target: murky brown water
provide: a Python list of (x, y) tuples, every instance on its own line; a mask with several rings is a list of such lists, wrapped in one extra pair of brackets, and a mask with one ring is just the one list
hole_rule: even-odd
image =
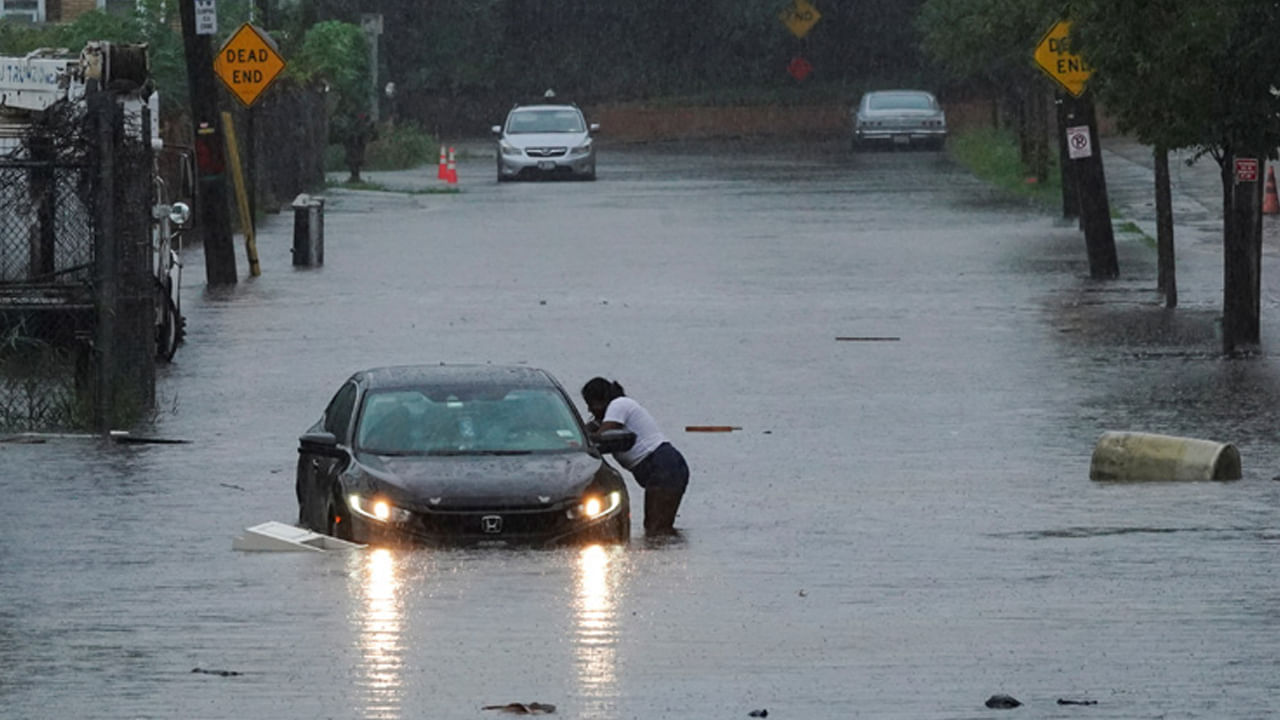
[[(614, 149), (602, 155), (599, 182), (496, 185), (487, 159), (462, 164), (462, 196), (330, 194), (325, 268), (295, 272), (289, 262), (291, 218), (270, 218), (258, 237), (264, 275), (224, 292), (205, 293), (199, 254), (187, 257), (189, 340), (162, 375), (153, 433), (189, 444), (125, 446), (90, 439), (0, 446), (0, 703), (7, 718), (485, 718), (484, 704), (551, 702), (565, 718), (739, 718), (766, 707), (771, 718), (989, 718), (988, 695), (1014, 694), (1030, 718), (1265, 718), (1280, 690), (1280, 611), (1276, 365), (1270, 357), (1230, 362), (1217, 358), (1211, 317), (1221, 271), (1210, 256), (1187, 255), (1181, 272), (1189, 301), (1168, 330), (1154, 307), (1154, 252), (1134, 241), (1121, 244), (1122, 281), (1098, 290), (1090, 284), (1080, 235), (1031, 209), (1001, 201), (931, 153), (848, 156), (837, 144), (808, 155), (782, 147)], [(690, 460), (694, 474), (680, 519), (682, 543), (553, 550), (376, 550), (344, 555), (238, 554), (230, 539), (249, 524), (294, 518), (293, 447), (342, 379), (356, 367), (420, 361), (526, 362), (549, 369), (572, 389), (596, 373), (616, 377), (655, 414)], [(1087, 479), (1092, 445), (1104, 429), (1147, 430), (1236, 442), (1244, 459), (1245, 480), (1223, 484), (1097, 485)], [(692, 424), (738, 424), (733, 434), (683, 433)], [(835, 336), (898, 337), (898, 341), (836, 342)], [(1057, 698), (1098, 700), (1093, 707), (1057, 706)], [(1263, 337), (1280, 337), (1268, 316)]]

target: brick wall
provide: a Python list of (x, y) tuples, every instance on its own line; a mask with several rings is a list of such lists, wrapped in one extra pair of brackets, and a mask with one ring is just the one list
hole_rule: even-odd
[(66, 22), (72, 21), (81, 15), (90, 11), (97, 9), (97, 0), (59, 0), (59, 13), (55, 16), (54, 12), (54, 8), (50, 7), (49, 12), (50, 20)]

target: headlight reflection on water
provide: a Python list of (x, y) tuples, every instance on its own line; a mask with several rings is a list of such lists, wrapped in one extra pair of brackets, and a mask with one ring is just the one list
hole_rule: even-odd
[(369, 550), (366, 562), (366, 577), (362, 588), (364, 599), (359, 620), (359, 646), (363, 662), (363, 682), (366, 699), (364, 717), (389, 720), (402, 717), (401, 709), (403, 650), (401, 643), (402, 607), (400, 595), (400, 583), (397, 577), (397, 558), (387, 548)]
[(606, 699), (616, 696), (617, 628), (615, 595), (618, 579), (618, 561), (622, 557), (621, 548), (592, 545), (580, 549), (577, 567), (577, 596), (575, 600), (575, 612), (577, 623), (575, 642), (575, 664), (584, 699), (595, 699), (607, 707)]

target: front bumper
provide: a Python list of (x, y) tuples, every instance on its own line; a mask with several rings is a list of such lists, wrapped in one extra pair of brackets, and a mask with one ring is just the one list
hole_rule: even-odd
[(541, 546), (589, 542), (626, 542), (629, 537), (619, 537), (619, 527), (625, 527), (629, 534), (630, 505), (625, 502), (613, 512), (591, 520), (570, 519), (565, 516), (565, 508), (527, 510), (520, 509), (485, 512), (463, 511), (413, 512), (409, 522), (395, 523), (374, 521), (356, 514), (351, 514), (351, 530), (355, 541), (375, 545), (406, 545), (461, 546), (490, 545)]
[(505, 154), (499, 151), (498, 160), (498, 169), (500, 174), (505, 177), (549, 175), (580, 175), (589, 176), (595, 174), (596, 160), (594, 150), (576, 154), (569, 148), (563, 155), (536, 157), (532, 157), (525, 154)]

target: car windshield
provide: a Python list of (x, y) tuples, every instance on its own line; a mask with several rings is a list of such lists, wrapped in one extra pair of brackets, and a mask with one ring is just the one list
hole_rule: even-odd
[(365, 398), (357, 432), (357, 445), (361, 451), (382, 455), (430, 455), (519, 454), (584, 448), (584, 439), (576, 417), (561, 394), (552, 388), (486, 388), (479, 390), (398, 389), (372, 392)]
[(573, 109), (538, 109), (536, 110), (522, 110), (511, 113), (507, 125), (507, 132), (511, 134), (552, 133), (580, 133), (586, 130), (581, 114)]
[(923, 110), (931, 110), (934, 106), (930, 97), (926, 95), (913, 93), (896, 93), (894, 94), (876, 94), (869, 97), (868, 102), (869, 109), (876, 110), (900, 109)]

